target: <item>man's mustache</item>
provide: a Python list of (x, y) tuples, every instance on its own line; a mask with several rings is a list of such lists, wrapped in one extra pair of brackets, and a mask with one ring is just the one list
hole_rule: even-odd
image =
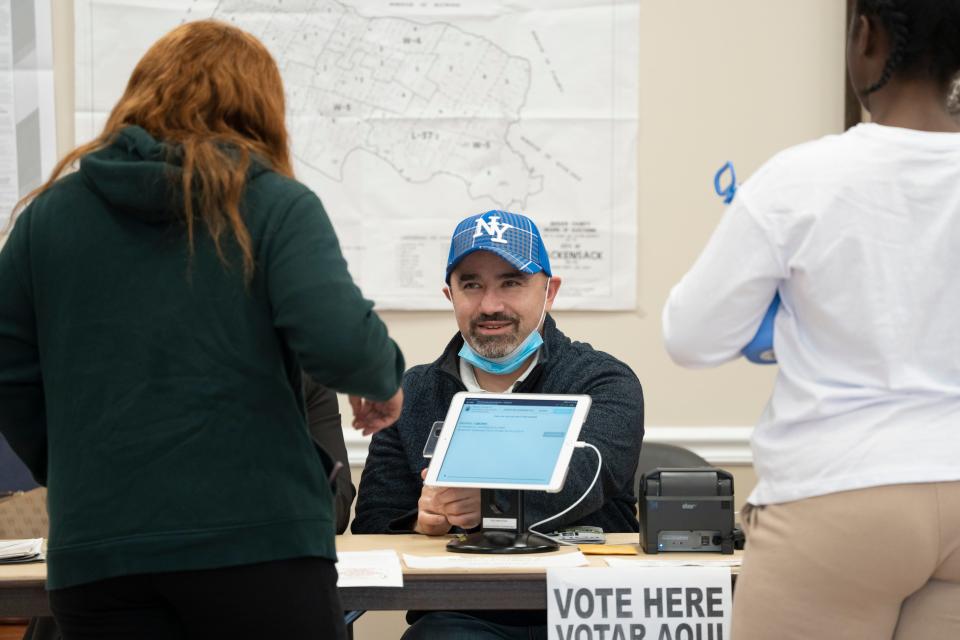
[(476, 328), (480, 323), (487, 322), (508, 322), (515, 325), (519, 323), (519, 318), (503, 313), (496, 313), (494, 314), (482, 314), (471, 321), (472, 328)]

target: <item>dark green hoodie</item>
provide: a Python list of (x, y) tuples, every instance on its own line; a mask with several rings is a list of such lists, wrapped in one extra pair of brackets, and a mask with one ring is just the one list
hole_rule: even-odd
[(21, 213), (0, 255), (0, 431), (49, 491), (50, 534), (48, 588), (57, 589), (118, 575), (221, 567), (303, 556), (335, 557), (332, 502), (324, 471), (306, 430), (299, 376), (300, 366), (319, 383), (340, 391), (380, 400), (390, 398), (400, 385), (404, 360), (379, 319), (350, 278), (333, 229), (318, 198), (303, 185), (257, 165), (250, 172), (241, 210), (252, 238), (257, 272), (245, 286), (239, 250), (229, 237), (225, 245), (231, 268), (223, 267), (207, 234), (198, 234), (192, 259), (170, 184), (180, 169), (167, 159), (167, 149), (139, 127), (129, 127), (109, 147), (83, 158), (78, 172), (63, 178)]

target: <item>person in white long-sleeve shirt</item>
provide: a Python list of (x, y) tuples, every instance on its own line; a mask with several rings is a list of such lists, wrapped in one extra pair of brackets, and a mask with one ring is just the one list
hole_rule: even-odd
[(748, 537), (746, 557), (735, 600), (733, 634), (736, 640), (798, 638), (960, 638), (960, 127), (946, 107), (949, 81), (960, 68), (960, 0), (858, 0), (849, 34), (848, 63), (851, 79), (874, 122), (780, 152), (745, 182), (697, 262), (670, 294), (662, 317), (666, 346), (674, 361), (689, 368), (714, 366), (736, 359), (753, 336), (776, 293), (783, 300), (775, 321), (774, 344), (779, 370), (773, 394), (753, 434), (753, 449), (758, 482), (743, 516)]

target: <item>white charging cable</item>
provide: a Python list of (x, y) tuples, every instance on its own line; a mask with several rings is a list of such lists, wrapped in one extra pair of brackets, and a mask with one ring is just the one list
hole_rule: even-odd
[(576, 546), (575, 543), (568, 542), (557, 537), (546, 534), (536, 530), (535, 528), (543, 524), (556, 519), (568, 513), (581, 503), (587, 496), (591, 492), (597, 481), (602, 467), (602, 456), (599, 450), (593, 445), (587, 442), (579, 441), (575, 443), (575, 448), (590, 448), (597, 454), (598, 460), (597, 468), (593, 478), (590, 484), (584, 493), (572, 504), (561, 512), (535, 523), (528, 528), (528, 532), (536, 534), (555, 541), (561, 544), (569, 546)]

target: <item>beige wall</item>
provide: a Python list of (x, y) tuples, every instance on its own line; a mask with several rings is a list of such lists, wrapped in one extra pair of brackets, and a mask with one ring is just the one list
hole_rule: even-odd
[[(739, 362), (711, 371), (686, 371), (670, 362), (662, 346), (659, 316), (667, 294), (699, 252), (723, 210), (712, 190), (712, 173), (727, 159), (735, 161), (740, 177), (746, 177), (777, 149), (843, 129), (843, 2), (836, 0), (641, 0), (641, 24), (638, 255), (638, 310), (634, 312), (558, 312), (556, 317), (565, 333), (618, 356), (634, 368), (644, 385), (649, 425), (748, 425), (754, 423), (768, 395), (775, 370)], [(73, 146), (73, 0), (54, 0), (58, 144), (61, 154)], [(383, 312), (383, 316), (412, 364), (434, 359), (445, 340), (455, 329), (451, 314), (439, 312)]]
[[(736, 363), (711, 371), (689, 371), (672, 364), (662, 346), (660, 314), (668, 292), (696, 257), (722, 213), (722, 204), (712, 191), (712, 174), (727, 159), (735, 161), (739, 175), (747, 177), (769, 156), (788, 145), (843, 130), (843, 3), (836, 0), (642, 0), (641, 23), (638, 255), (638, 297), (640, 308), (635, 312), (560, 312), (555, 315), (564, 333), (621, 357), (636, 371), (645, 388), (648, 425), (750, 425), (759, 414), (769, 393), (775, 368)], [(435, 359), (441, 346), (441, 338), (455, 331), (450, 313), (385, 312), (383, 316), (412, 364)]]
[[(638, 254), (638, 309), (633, 312), (557, 312), (558, 323), (568, 335), (615, 354), (635, 369), (645, 388), (647, 427), (752, 425), (765, 404), (776, 368), (753, 366), (741, 361), (713, 370), (688, 371), (671, 363), (662, 346), (659, 314), (670, 289), (695, 259), (722, 212), (722, 204), (712, 192), (712, 173), (726, 160), (734, 160), (741, 178), (748, 176), (770, 155), (789, 145), (842, 130), (844, 3), (837, 0), (641, 0), (640, 98)], [(73, 0), (53, 0), (55, 75), (58, 147), (61, 154), (73, 147)], [(451, 313), (439, 312), (383, 312), (383, 317), (411, 364), (432, 360), (455, 327)], [(751, 470), (725, 465), (737, 473), (739, 498), (745, 497), (754, 482)]]
[[(638, 255), (638, 310), (631, 312), (557, 312), (558, 323), (567, 334), (615, 354), (633, 367), (644, 384), (648, 424), (660, 427), (750, 425), (756, 420), (770, 391), (775, 369), (737, 362), (713, 371), (688, 371), (671, 364), (662, 347), (659, 314), (670, 289), (697, 256), (723, 210), (712, 190), (712, 173), (727, 159), (734, 161), (741, 179), (751, 174), (768, 156), (789, 145), (842, 130), (844, 1), (829, 0), (642, 0), (640, 36), (640, 99)], [(73, 145), (73, 0), (54, 0), (58, 146), (62, 154)], [(455, 327), (449, 312), (384, 312), (383, 316), (411, 364), (432, 360)], [(394, 638), (403, 618), (395, 614), (378, 614), (360, 621), (358, 638)], [(736, 474), (739, 505), (754, 483), (751, 467), (726, 465)]]

